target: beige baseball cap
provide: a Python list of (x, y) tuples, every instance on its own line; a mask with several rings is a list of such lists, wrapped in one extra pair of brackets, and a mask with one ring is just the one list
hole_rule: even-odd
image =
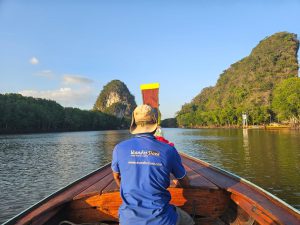
[(130, 128), (130, 132), (133, 134), (144, 133), (150, 133), (155, 131), (158, 125), (157, 122), (155, 111), (151, 106), (147, 105), (143, 104), (145, 105), (140, 105), (136, 107), (132, 114), (132, 120)]

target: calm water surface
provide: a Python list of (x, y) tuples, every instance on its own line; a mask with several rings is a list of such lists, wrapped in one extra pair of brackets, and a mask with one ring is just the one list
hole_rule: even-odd
[[(111, 161), (112, 148), (119, 142), (130, 137), (128, 131), (97, 131), (95, 132), (77, 132), (19, 135), (0, 135), (0, 224), (60, 188)], [(232, 172), (251, 181), (284, 200), (296, 208), (300, 210), (300, 131), (274, 131), (230, 129), (197, 129), (193, 130), (181, 129), (164, 129), (164, 134), (166, 138), (174, 142), (178, 150), (201, 159)]]

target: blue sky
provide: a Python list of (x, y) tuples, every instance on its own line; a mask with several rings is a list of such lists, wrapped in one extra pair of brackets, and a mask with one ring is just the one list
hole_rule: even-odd
[(146, 1), (82, 0), (25, 0), (0, 0), (0, 93), (8, 93), (12, 92), (55, 100), (64, 106), (71, 106), (86, 109), (92, 108), (98, 94), (104, 85), (113, 79), (119, 79), (126, 83), (131, 92), (135, 95), (137, 103), (141, 103), (140, 83), (158, 82), (161, 84), (160, 95), (161, 110), (164, 118), (171, 117), (179, 110), (184, 103), (188, 102), (200, 92), (202, 88), (215, 84), (220, 74), (232, 64), (248, 55), (255, 46), (264, 38), (280, 31), (287, 31), (300, 35), (300, 1), (278, 1), (274, 0), (256, 1), (223, 1), (219, 0), (177, 1), (150, 0)]

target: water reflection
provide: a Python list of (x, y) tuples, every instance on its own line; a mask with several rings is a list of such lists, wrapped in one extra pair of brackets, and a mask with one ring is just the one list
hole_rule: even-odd
[[(129, 131), (97, 131), (93, 132), (79, 132), (21, 135), (0, 135), (0, 223), (23, 210), (58, 189), (111, 161), (112, 150), (117, 143), (130, 137)], [(178, 150), (199, 158), (244, 177), (273, 193), (299, 209), (300, 205), (300, 131), (276, 131), (229, 129), (197, 129), (193, 130), (181, 129), (164, 129), (165, 137), (174, 143)]]
[(248, 129), (242, 129), (243, 133), (243, 142), (244, 154), (245, 154), (244, 158), (246, 165), (249, 165), (250, 163), (251, 158), (250, 157), (250, 149), (249, 144)]
[(248, 129), (243, 129), (243, 146), (246, 152), (247, 150), (249, 153), (249, 146), (248, 133)]

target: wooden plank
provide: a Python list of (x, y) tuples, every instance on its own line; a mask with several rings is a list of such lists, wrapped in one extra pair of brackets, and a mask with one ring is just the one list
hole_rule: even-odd
[(276, 221), (275, 221), (263, 212), (264, 211), (259, 205), (255, 206), (255, 203), (252, 203), (245, 199), (244, 199), (240, 196), (233, 194), (231, 195), (232, 200), (244, 210), (248, 215), (256, 220), (259, 224), (264, 225), (269, 225), (276, 224)]
[(103, 189), (107, 187), (113, 180), (113, 176), (111, 172), (109, 172), (105, 177), (94, 184), (86, 189), (82, 192), (77, 195), (73, 198), (74, 200), (86, 197), (91, 196), (98, 193), (99, 195), (103, 190)]
[(111, 170), (109, 164), (103, 168), (91, 174), (79, 181), (71, 185), (51, 196), (27, 211), (20, 215), (20, 216), (9, 222), (5, 225), (15, 224), (13, 225), (23, 225), (30, 224), (33, 220), (38, 220), (40, 216), (53, 210), (54, 208), (59, 207), (68, 202), (75, 196), (96, 182), (101, 179), (107, 174), (107, 170)]
[[(186, 211), (191, 214), (194, 212), (198, 215), (207, 217), (216, 218), (224, 213), (227, 207), (230, 198), (228, 194), (222, 190), (187, 189), (179, 188), (169, 188), (172, 198), (170, 203), (180, 207)], [(81, 199), (71, 202), (69, 208), (71, 219), (77, 223), (99, 221), (105, 219), (109, 220), (118, 219), (118, 210), (122, 202), (122, 200), (120, 196), (120, 192), (107, 192), (103, 194), (91, 196), (84, 199)]]
[(63, 207), (58, 207), (56, 208), (55, 208), (51, 210), (44, 213), (38, 217), (37, 217), (31, 221), (30, 225), (39, 225), (44, 224), (57, 214), (62, 208)]
[[(78, 199), (83, 198), (97, 194), (109, 192), (119, 191), (119, 189), (117, 185), (113, 179), (112, 173), (110, 173), (102, 179), (91, 186), (77, 195), (73, 198), (74, 200)], [(176, 180), (174, 176), (171, 176), (170, 179), (170, 187), (180, 187), (180, 184), (175, 182), (177, 181)]]
[(118, 215), (118, 213), (117, 211), (115, 212), (111, 215), (97, 208), (93, 208), (91, 207), (89, 208), (78, 209), (75, 211), (69, 211), (72, 213), (68, 213), (68, 220), (73, 222), (77, 224), (82, 224), (99, 222), (104, 221), (113, 221), (117, 222), (119, 221), (117, 217), (113, 216), (113, 215)]
[[(90, 196), (99, 193), (104, 192), (102, 193), (118, 191), (119, 189), (117, 185), (114, 181), (113, 178), (112, 173), (110, 173), (101, 180), (97, 182), (85, 190), (74, 197), (74, 199), (78, 199), (84, 197)], [(190, 168), (186, 166), (185, 167), (185, 168), (189, 177), (191, 181), (191, 185), (194, 187), (204, 188), (218, 189), (218, 187), (210, 182), (202, 176), (199, 174), (195, 172)], [(170, 187), (180, 187), (180, 184), (178, 183), (173, 175), (171, 175), (170, 178)]]
[(102, 191), (102, 193), (113, 192), (119, 191), (119, 189), (120, 189), (114, 179), (110, 184), (107, 184), (109, 185), (105, 187)]
[(299, 224), (300, 219), (300, 215), (290, 209), (275, 199), (251, 185), (242, 181), (237, 178), (217, 169), (210, 165), (189, 157), (185, 155), (181, 155), (182, 157), (183, 164), (187, 165), (191, 168), (198, 173), (203, 175), (207, 179), (218, 186), (238, 196), (241, 196), (249, 202), (251, 202), (262, 209), (263, 213), (267, 215), (274, 221), (279, 224)]
[(185, 170), (186, 168), (187, 176), (189, 177), (190, 181), (191, 188), (195, 188), (210, 189), (218, 189), (220, 188), (208, 180), (201, 174), (200, 174), (195, 171), (190, 167), (186, 164), (184, 164)]
[(209, 189), (179, 188), (171, 188), (167, 190), (169, 190), (172, 197), (170, 203), (181, 208), (187, 212), (191, 214), (195, 213), (199, 216), (215, 218), (223, 214), (227, 208), (230, 197), (227, 193), (222, 190)]
[[(112, 173), (102, 180), (93, 185), (86, 190), (85, 190), (73, 199), (77, 199), (83, 197), (84, 197), (98, 193), (102, 193), (100, 192), (103, 191), (103, 193), (117, 191), (119, 189), (115, 182), (111, 182), (114, 180), (113, 179)], [(190, 180), (191, 188), (215, 189), (219, 189), (218, 186), (217, 186), (208, 180), (200, 174), (194, 171), (189, 167), (185, 164), (184, 166), (187, 172), (187, 176), (188, 176)], [(180, 185), (176, 178), (171, 173), (170, 178), (170, 187), (180, 187)]]
[(120, 195), (120, 192), (112, 192), (110, 193), (105, 193), (100, 195), (96, 195), (83, 199), (76, 200), (71, 202), (68, 209), (69, 213), (69, 219), (76, 223), (91, 223), (97, 221), (105, 221), (103, 220), (112, 221), (118, 221), (118, 210), (122, 202)]
[(188, 166), (193, 170), (204, 177), (212, 183), (221, 188), (225, 188), (225, 189), (239, 182), (239, 181), (229, 178), (220, 173), (215, 171), (210, 168), (192, 160), (185, 156), (183, 157), (182, 158), (182, 163), (187, 166)]

